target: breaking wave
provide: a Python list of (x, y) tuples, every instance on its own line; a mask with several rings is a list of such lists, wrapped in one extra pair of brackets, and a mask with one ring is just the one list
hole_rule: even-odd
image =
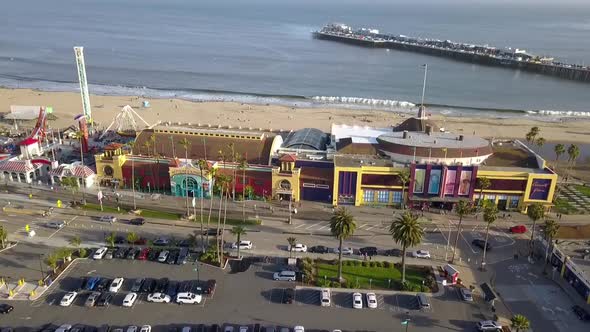
[(344, 96), (340, 97), (336, 96), (315, 96), (310, 99), (317, 102), (332, 104), (346, 104), (351, 105), (351, 104), (371, 106), (384, 107), (393, 107), (408, 108), (412, 108), (416, 106), (415, 104), (407, 101), (401, 101), (385, 99), (379, 99), (356, 97), (348, 97)]

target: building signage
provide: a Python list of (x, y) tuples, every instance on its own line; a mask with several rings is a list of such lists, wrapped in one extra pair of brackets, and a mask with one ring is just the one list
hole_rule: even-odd
[(429, 183), (428, 192), (430, 194), (438, 194), (441, 180), (441, 170), (439, 169), (432, 169), (430, 175), (430, 179)]
[(456, 177), (456, 171), (454, 170), (448, 170), (447, 173), (444, 186), (444, 194), (447, 195), (452, 195), (454, 192)]
[(458, 193), (460, 195), (469, 195), (471, 184), (472, 171), (462, 171), (461, 174)]
[(426, 173), (425, 169), (417, 169), (415, 170), (414, 179), (414, 185), (413, 192), (416, 193), (423, 193), (424, 191), (425, 171)]
[(547, 200), (549, 193), (551, 185), (552, 180), (550, 179), (533, 179), (530, 191), (529, 198), (531, 200)]

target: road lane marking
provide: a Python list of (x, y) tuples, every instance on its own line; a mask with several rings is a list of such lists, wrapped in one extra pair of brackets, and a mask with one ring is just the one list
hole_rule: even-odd
[(317, 225), (321, 224), (321, 222), (320, 222), (313, 224), (305, 228), (308, 229), (315, 227)]
[(73, 221), (79, 217), (77, 216), (73, 216), (68, 222), (67, 221), (65, 226), (64, 224), (64, 227), (58, 229), (48, 236), (48, 239), (52, 238), (52, 237), (60, 231), (65, 228)]

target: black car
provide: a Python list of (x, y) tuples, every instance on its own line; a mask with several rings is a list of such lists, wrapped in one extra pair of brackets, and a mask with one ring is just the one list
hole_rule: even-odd
[(170, 244), (170, 240), (169, 240), (166, 238), (157, 238), (157, 239), (153, 241), (153, 245), (158, 246), (168, 246)]
[(312, 247), (308, 249), (308, 252), (315, 253), (328, 253), (330, 252), (330, 248), (320, 245), (316, 246), (312, 246)]
[(359, 249), (359, 254), (362, 255), (373, 256), (377, 255), (377, 248), (375, 247), (364, 247)]
[(215, 324), (213, 324), (209, 330), (211, 332), (221, 332), (221, 327), (219, 325)]
[(77, 285), (78, 286), (74, 289), (78, 292), (86, 288), (88, 281), (91, 278), (89, 277), (82, 277)]
[(294, 296), (294, 290), (291, 288), (288, 288), (284, 289), (282, 300), (282, 303), (286, 304), (290, 304), (293, 302)]
[(386, 256), (392, 256), (401, 257), (402, 255), (402, 250), (398, 249), (389, 249), (384, 252), (385, 257)]
[(140, 251), (140, 249), (136, 248), (131, 248), (127, 253), (126, 258), (129, 259), (136, 259), (136, 258)]
[(165, 292), (172, 299), (174, 299), (177, 293), (177, 291), (179, 284), (177, 281), (169, 281), (168, 285)]
[(216, 284), (216, 280), (212, 279), (206, 281), (204, 289), (204, 293), (208, 295), (212, 294), (215, 292)]
[(97, 291), (101, 291), (108, 290), (110, 283), (111, 285), (112, 280), (108, 278), (102, 278), (97, 285), (95, 289)]
[(129, 248), (124, 247), (120, 247), (114, 254), (115, 259), (116, 258), (121, 258), (119, 259), (125, 258), (129, 249)]
[(0, 304), (0, 314), (7, 314), (13, 311), (14, 309), (15, 308), (11, 305), (7, 304)]
[(191, 288), (191, 281), (182, 281), (178, 287), (178, 293), (187, 292), (189, 292)]
[(138, 278), (137, 280), (136, 278), (131, 288), (131, 292), (140, 292), (142, 288), (142, 286), (145, 280), (144, 278)]
[(111, 330), (110, 326), (105, 324), (106, 325), (102, 325), (98, 328), (97, 332), (110, 332)]
[(211, 236), (220, 235), (222, 234), (222, 230), (220, 228), (219, 233), (216, 228), (211, 228), (209, 229), (204, 231), (203, 234), (204, 235), (209, 235)]
[(585, 321), (589, 321), (590, 319), (590, 314), (583, 308), (577, 305), (572, 306), (572, 310), (580, 320)]
[(159, 255), (161, 251), (162, 250), (158, 249), (152, 248), (148, 255), (148, 260), (151, 261), (157, 261)]
[(71, 332), (86, 332), (86, 326), (80, 324), (76, 324), (68, 331)]
[(185, 248), (190, 247), (192, 243), (191, 244), (191, 240), (187, 239), (180, 240), (177, 244), (178, 247)]
[(104, 307), (108, 307), (112, 301), (114, 295), (108, 292), (103, 292), (105, 293), (102, 293), (96, 304), (97, 306)]
[(126, 238), (122, 236), (116, 236), (114, 240), (114, 243), (117, 244), (126, 244), (127, 242)]
[(130, 220), (129, 223), (133, 225), (144, 225), (146, 222), (144, 218), (134, 218)]
[(179, 255), (179, 252), (176, 250), (171, 250), (169, 254), (166, 262), (169, 264), (175, 264), (177, 259)]
[(203, 291), (201, 285), (201, 283), (197, 280), (191, 280), (190, 283), (190, 287), (189, 292), (190, 292), (197, 294), (201, 294), (202, 296)]
[(162, 278), (158, 280), (155, 287), (154, 292), (164, 293), (167, 289), (169, 282), (170, 282), (168, 278)]
[(472, 241), (472, 245), (476, 246), (482, 249), (484, 249), (485, 246), (487, 251), (488, 249), (488, 251), (492, 249), (492, 247), (489, 242), (488, 244), (487, 242), (487, 246), (484, 240), (480, 239), (475, 239)]
[(152, 293), (155, 287), (156, 282), (154, 279), (148, 278), (143, 282), (143, 284), (140, 291), (142, 293)]

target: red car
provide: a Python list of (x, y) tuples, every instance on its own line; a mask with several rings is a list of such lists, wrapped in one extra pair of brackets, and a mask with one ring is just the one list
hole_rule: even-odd
[(151, 250), (150, 248), (143, 248), (137, 258), (139, 260), (147, 260), (149, 254)]
[(512, 233), (519, 234), (525, 233), (527, 230), (526, 226), (524, 225), (518, 225), (516, 226), (510, 227), (509, 231)]

